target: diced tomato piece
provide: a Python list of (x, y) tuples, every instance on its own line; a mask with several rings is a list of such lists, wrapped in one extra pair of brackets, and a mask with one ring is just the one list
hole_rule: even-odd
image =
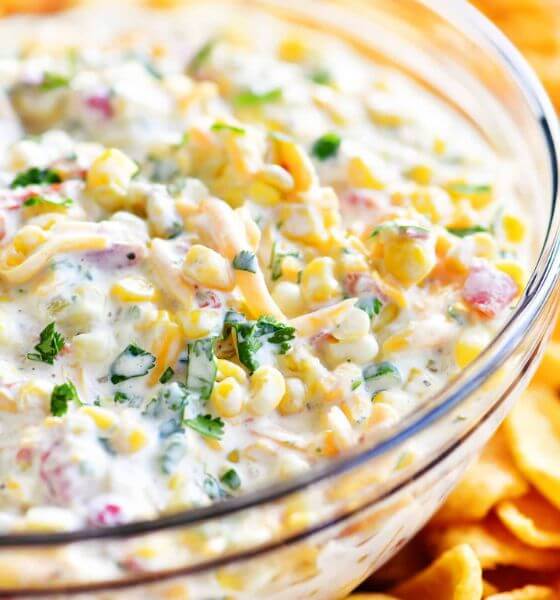
[(93, 527), (103, 527), (119, 525), (125, 522), (124, 513), (121, 506), (114, 502), (107, 502), (98, 507), (94, 507), (88, 518), (88, 524)]
[(85, 102), (88, 107), (99, 114), (101, 116), (106, 119), (112, 118), (114, 113), (113, 107), (111, 103), (111, 100), (108, 94), (96, 94), (86, 98)]
[(218, 295), (214, 292), (210, 290), (205, 290), (198, 288), (196, 291), (196, 299), (200, 308), (210, 307), (211, 308), (219, 308), (222, 306), (222, 302)]
[(515, 282), (508, 274), (487, 265), (477, 265), (471, 269), (464, 284), (462, 295), (466, 303), (483, 315), (490, 318), (494, 317), (507, 308), (519, 292), (518, 286)]

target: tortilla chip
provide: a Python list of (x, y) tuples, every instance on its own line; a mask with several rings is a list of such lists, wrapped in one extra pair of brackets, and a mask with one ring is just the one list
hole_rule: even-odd
[(557, 389), (560, 389), (560, 341), (550, 341), (546, 349), (534, 377), (533, 382), (539, 384)]
[(504, 427), (514, 459), (519, 469), (542, 495), (558, 508), (560, 508), (560, 402), (552, 389), (539, 386), (531, 386), (520, 398), (505, 422)]
[(519, 589), (488, 596), (488, 600), (553, 600), (557, 597), (554, 590), (548, 587), (529, 585)]
[(461, 544), (444, 553), (426, 569), (393, 589), (392, 593), (401, 600), (417, 600), (421, 598), (425, 600), (479, 600), (482, 595), (482, 572), (480, 564), (472, 549), (467, 544)]
[(443, 506), (435, 516), (431, 523), (444, 524), (477, 521), (482, 519), (487, 515), (494, 505), (503, 500), (523, 496), (530, 488), (515, 466), (503, 432), (499, 430), (488, 444), (477, 462), (468, 468), (456, 489), (452, 492)]
[(398, 581), (402, 581), (411, 577), (429, 565), (430, 559), (422, 545), (419, 538), (415, 538), (407, 544), (392, 558), (386, 563), (368, 580), (374, 587), (374, 589), (383, 589), (389, 584), (394, 584)]
[(423, 534), (427, 546), (434, 556), (452, 548), (459, 544), (470, 544), (484, 569), (491, 569), (499, 565), (509, 565), (521, 567), (527, 570), (542, 571), (551, 571), (560, 568), (560, 551), (556, 550), (530, 547), (525, 545), (510, 533), (499, 521), (495, 516), (491, 515), (481, 522), (463, 525), (453, 525), (446, 527), (436, 527), (432, 526)]
[(560, 512), (535, 491), (533, 490), (523, 497), (501, 502), (495, 509), (496, 514), (506, 528), (519, 539), (528, 545), (540, 548), (560, 548)]

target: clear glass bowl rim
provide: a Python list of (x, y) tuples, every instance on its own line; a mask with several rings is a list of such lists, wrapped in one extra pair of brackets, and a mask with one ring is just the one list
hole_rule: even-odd
[[(168, 516), (101, 529), (87, 528), (69, 532), (42, 534), (20, 534), (0, 535), (0, 548), (15, 547), (55, 546), (93, 540), (120, 539), (200, 523), (273, 502), (329, 478), (344, 474), (397, 447), (457, 406), (474, 391), (496, 370), (505, 362), (519, 344), (529, 324), (537, 318), (554, 289), (560, 269), (560, 216), (558, 208), (558, 156), (560, 135), (556, 115), (548, 97), (537, 77), (520, 53), (499, 30), (476, 9), (465, 1), (454, 3), (443, 3), (438, 0), (416, 0), (470, 37), (476, 39), (473, 33), (480, 35), (501, 60), (524, 96), (539, 127), (547, 148), (550, 169), (551, 211), (543, 244), (533, 272), (522, 298), (507, 323), (482, 354), (437, 394), (429, 399), (430, 408), (424, 411), (421, 406), (371, 447), (350, 454), (313, 468), (308, 472), (290, 480), (206, 507), (187, 510)], [(260, 552), (250, 550), (239, 553), (246, 557)], [(389, 496), (395, 489), (383, 490), (383, 497)], [(203, 563), (192, 570), (208, 568), (208, 564)], [(409, 481), (419, 474), (413, 470), (409, 476)], [(296, 537), (305, 537), (311, 531), (304, 531)], [(395, 483), (395, 488), (401, 488), (406, 482)]]

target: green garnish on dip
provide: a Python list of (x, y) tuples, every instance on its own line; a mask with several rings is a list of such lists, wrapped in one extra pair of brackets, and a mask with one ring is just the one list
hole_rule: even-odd
[(258, 264), (255, 254), (252, 252), (247, 250), (243, 250), (234, 257), (233, 262), (232, 262), (234, 269), (239, 270), (246, 271), (252, 273), (256, 273)]
[(221, 439), (223, 435), (225, 425), (221, 418), (218, 417), (214, 418), (208, 414), (206, 415), (200, 415), (192, 419), (187, 419), (183, 421), (184, 424), (205, 437), (216, 439)]
[(56, 327), (55, 322), (52, 322), (41, 331), (39, 344), (34, 347), (35, 352), (26, 355), (29, 360), (43, 362), (52, 365), (54, 364), (54, 359), (62, 349), (65, 343), (65, 339), (60, 333), (56, 331)]
[(54, 416), (63, 416), (67, 412), (69, 402), (75, 402), (81, 404), (77, 391), (74, 385), (70, 380), (65, 383), (54, 387), (51, 394), (50, 406), (51, 414)]
[(110, 377), (111, 383), (116, 384), (126, 380), (143, 376), (147, 374), (155, 365), (156, 360), (155, 356), (139, 347), (134, 344), (129, 344), (121, 354), (120, 353), (110, 367)]
[(50, 169), (40, 169), (36, 167), (33, 167), (20, 173), (15, 177), (10, 186), (13, 189), (20, 187), (25, 187), (31, 185), (42, 185), (60, 183), (62, 180), (60, 176), (57, 172)]
[(312, 147), (312, 155), (322, 161), (324, 161), (337, 155), (341, 143), (341, 139), (339, 135), (333, 132), (331, 132), (324, 135), (317, 140), (315, 142)]

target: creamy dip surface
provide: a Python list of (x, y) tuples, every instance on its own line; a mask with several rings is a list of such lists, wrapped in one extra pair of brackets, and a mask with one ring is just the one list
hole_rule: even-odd
[[(484, 349), (509, 315), (523, 288), (527, 270), (528, 221), (516, 203), (509, 170), (455, 114), (421, 88), (335, 38), (250, 10), (210, 3), (174, 11), (152, 11), (119, 3), (45, 18), (12, 18), (0, 26), (0, 532), (56, 531), (109, 526), (202, 506), (302, 473), (391, 426), (441, 388)], [(414, 459), (407, 454), (394, 468)]]

